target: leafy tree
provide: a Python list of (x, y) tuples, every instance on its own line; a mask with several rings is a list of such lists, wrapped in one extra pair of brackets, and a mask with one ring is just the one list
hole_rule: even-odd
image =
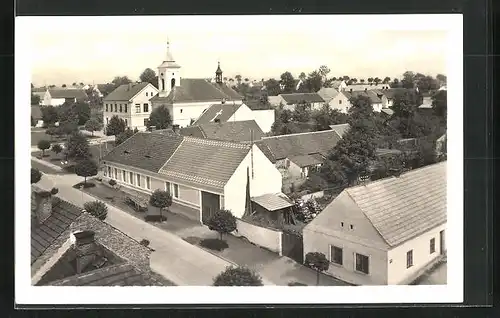
[(447, 115), (447, 91), (443, 90), (441, 90), (436, 93), (436, 94), (432, 96), (432, 107), (436, 115), (445, 121), (446, 121)]
[(124, 132), (115, 137), (115, 146), (116, 146), (122, 143), (129, 138), (134, 135), (134, 131), (133, 131), (129, 128), (127, 128)]
[(437, 74), (436, 77), (437, 82), (438, 80), (439, 86), (445, 85), (447, 82), (447, 77), (445, 75), (441, 74)]
[(96, 119), (94, 118), (90, 118), (85, 124), (85, 129), (88, 131), (92, 132), (92, 136), (94, 136), (94, 131), (99, 131), (103, 128), (103, 124)]
[(108, 125), (106, 127), (106, 135), (110, 136), (113, 135), (117, 136), (118, 135), (124, 132), (126, 128), (126, 124), (124, 120), (115, 115), (114, 114), (109, 121)]
[(52, 106), (42, 106), (41, 109), (42, 115), (42, 119), (45, 125), (49, 126), (53, 125), (57, 122), (59, 121), (59, 116), (57, 110)]
[(220, 235), (220, 239), (222, 242), (222, 235), (228, 233), (235, 231), (237, 226), (236, 223), (236, 219), (234, 215), (230, 211), (226, 210), (220, 210), (215, 212), (213, 216), (208, 220), (207, 224), (210, 230), (218, 232)]
[(40, 103), (40, 99), (41, 100), (39, 95), (34, 95), (36, 94), (31, 93), (31, 105), (37, 105)]
[(281, 93), (280, 84), (276, 79), (271, 78), (263, 83), (266, 88), (267, 92), (269, 96), (276, 96), (280, 94)]
[(213, 286), (263, 286), (262, 279), (257, 273), (248, 268), (237, 266), (239, 267), (228, 266), (226, 270), (218, 275), (214, 279)]
[(309, 106), (311, 105), (304, 102), (296, 105), (292, 116), (295, 121), (300, 122), (308, 122), (310, 118), (310, 112), (311, 106)]
[(295, 90), (295, 80), (293, 76), (290, 72), (287, 71), (280, 76), (280, 84), (284, 86), (283, 91), (285, 93), (293, 93)]
[(299, 76), (299, 80), (301, 80), (302, 82), (306, 82), (305, 81), (307, 77), (305, 73), (303, 72), (301, 72)]
[(419, 74), (417, 77), (416, 82), (420, 91), (421, 92), (425, 93), (431, 91), (437, 90), (439, 87), (439, 83), (436, 79), (431, 76)]
[(80, 132), (76, 132), (69, 136), (65, 146), (66, 160), (70, 159), (81, 160), (86, 159), (91, 157), (90, 149), (88, 141), (86, 137)]
[(403, 77), (401, 82), (403, 88), (414, 88), (415, 86), (415, 78), (416, 74), (415, 73), (410, 71), (405, 71), (407, 72), (403, 73)]
[(42, 152), (42, 157), (45, 156), (45, 150), (49, 149), (51, 145), (50, 141), (46, 140), (40, 140), (37, 145), (38, 147)]
[(172, 123), (172, 119), (170, 114), (166, 106), (164, 105), (160, 105), (162, 106), (157, 107), (151, 112), (150, 117), (148, 123), (148, 128), (154, 126), (158, 129), (165, 129), (169, 127)]
[(121, 85), (133, 83), (132, 82), (127, 76), (117, 76), (112, 80), (112, 84), (113, 84), (115, 88)]
[(401, 83), (400, 83), (399, 79), (396, 78), (395, 77), (390, 85), (391, 88), (396, 88), (401, 87)]
[(152, 193), (150, 197), (149, 202), (151, 205), (160, 209), (160, 216), (161, 214), (163, 209), (168, 208), (172, 203), (172, 197), (170, 193), (169, 192), (158, 189)]
[(58, 144), (54, 144), (51, 149), (56, 155), (57, 155), (63, 151), (63, 150), (62, 146)]
[(373, 78), (371, 77), (370, 77), (367, 79), (368, 83), (372, 83), (373, 82)]
[(90, 107), (88, 103), (82, 101), (78, 101), (78, 102), (71, 106), (73, 107), (78, 119), (78, 125), (83, 125), (89, 120), (91, 116), (91, 112)]
[(147, 68), (141, 73), (140, 77), (139, 77), (141, 82), (146, 82), (150, 83), (154, 85), (157, 84), (156, 72), (153, 70), (149, 68)]
[(84, 203), (84, 210), (93, 216), (103, 221), (104, 220), (106, 219), (108, 211), (108, 207), (107, 206), (104, 202), (96, 200), (97, 201), (92, 201)]
[(238, 74), (238, 75), (235, 76), (235, 78), (237, 82), (238, 86), (240, 86), (242, 81), (242, 76)]
[(53, 139), (53, 136), (59, 136), (59, 135), (61, 131), (59, 128), (60, 127), (50, 127), (45, 130), (45, 134), (49, 135), (51, 140)]
[(65, 88), (68, 86), (66, 84), (62, 84), (62, 87)]
[(363, 83), (365, 82), (365, 79), (360, 79), (360, 82)]
[(313, 112), (312, 116), (311, 116), (314, 122), (316, 131), (326, 130), (330, 129), (329, 125), (343, 124), (347, 122), (348, 116), (336, 109), (331, 109), (326, 103), (320, 110)]
[(396, 154), (382, 155), (378, 157), (374, 169), (375, 169), (371, 179), (374, 180), (385, 178), (394, 175), (398, 175), (403, 172), (405, 166), (406, 156), (402, 153), (400, 154)]
[(320, 74), (323, 83), (326, 82), (327, 78), (327, 75), (330, 73), (330, 69), (325, 65), (321, 65), (319, 68), (318, 73)]
[(310, 252), (306, 254), (304, 263), (306, 266), (311, 268), (316, 271), (317, 275), (317, 280), (316, 285), (319, 285), (319, 278), (320, 272), (327, 271), (329, 267), (329, 262), (325, 255), (323, 253), (317, 252)]
[(391, 79), (390, 77), (385, 77), (382, 82), (383, 84), (387, 84), (390, 83)]
[(34, 184), (39, 182), (42, 176), (42, 174), (39, 170), (35, 168), (31, 168), (31, 184)]
[(351, 78), (350, 77), (346, 75), (345, 74), (342, 78), (342, 80), (347, 81)]
[(84, 186), (87, 182), (86, 181), (87, 177), (89, 177), (97, 175), (98, 171), (98, 167), (97, 163), (93, 160), (89, 158), (85, 158), (83, 159), (78, 161), (74, 169), (75, 169), (75, 173), (79, 176), (84, 177)]
[(313, 71), (313, 72), (309, 74), (307, 79), (306, 82), (306, 86), (309, 92), (316, 92), (320, 90), (323, 85), (323, 77), (320, 72), (316, 71)]
[(383, 81), (379, 78), (377, 77), (376, 76), (373, 80), (373, 82), (377, 85), (381, 82)]

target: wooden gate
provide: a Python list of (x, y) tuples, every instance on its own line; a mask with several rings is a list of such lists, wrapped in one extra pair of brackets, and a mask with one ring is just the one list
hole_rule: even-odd
[(282, 255), (290, 258), (303, 265), (303, 239), (302, 235), (293, 232), (283, 231), (282, 234)]

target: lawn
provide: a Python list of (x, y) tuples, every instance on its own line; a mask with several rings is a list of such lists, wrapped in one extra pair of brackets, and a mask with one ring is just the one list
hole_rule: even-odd
[(64, 137), (58, 138), (55, 136), (51, 138), (51, 136), (46, 134), (45, 131), (45, 130), (41, 131), (31, 131), (31, 144), (32, 146), (36, 146), (40, 140), (48, 140), (52, 142), (62, 142), (66, 140)]

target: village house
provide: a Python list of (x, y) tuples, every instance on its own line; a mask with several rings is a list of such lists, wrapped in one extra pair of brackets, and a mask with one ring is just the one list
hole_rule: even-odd
[(199, 117), (208, 108), (215, 103), (242, 104), (243, 97), (230, 87), (223, 83), (222, 71), (219, 64), (216, 71), (214, 80), (200, 79), (191, 79), (181, 78), (181, 66), (177, 64), (170, 51), (169, 43), (167, 43), (167, 52), (166, 59), (158, 68), (158, 83), (159, 93), (150, 100), (154, 109), (162, 105), (166, 106), (172, 118), (173, 124), (182, 127), (188, 126)]
[(332, 81), (331, 86), (333, 88), (338, 91), (342, 91), (346, 89), (347, 85), (347, 83), (343, 80), (335, 80), (337, 81)]
[[(381, 112), (383, 105), (381, 98), (376, 92), (370, 90), (362, 91), (352, 91), (348, 90), (350, 91), (344, 91), (340, 93), (344, 95), (348, 98), (346, 99), (350, 101), (353, 98), (358, 98), (356, 97), (363, 96), (368, 97), (371, 103), (374, 112)], [(353, 105), (349, 101), (349, 107)]]
[(31, 91), (32, 94), (39, 97), (40, 100), (38, 104), (41, 105), (43, 105), (43, 103), (46, 91), (47, 91), (47, 88), (45, 87), (41, 87), (37, 88), (32, 88)]
[(43, 125), (42, 113), (41, 108), (39, 105), (31, 105), (31, 116), (34, 122), (36, 128), (37, 127), (42, 127)]
[(343, 138), (345, 134), (349, 131), (350, 127), (351, 126), (347, 123), (343, 124), (329, 125), (330, 129), (336, 132), (340, 138)]
[(173, 284), (150, 269), (149, 258), (152, 250), (144, 246), (110, 225), (96, 218), (79, 208), (32, 185), (31, 220), (31, 269), (32, 285), (39, 286), (164, 286)]
[(391, 88), (389, 84), (380, 84), (382, 83), (377, 84), (373, 82), (374, 83), (354, 83), (350, 85), (346, 85), (344, 89), (346, 91), (351, 91), (349, 90), (356, 91), (379, 90), (383, 90)]
[(312, 171), (320, 169), (329, 152), (337, 143), (341, 138), (335, 130), (326, 130), (324, 131), (310, 132), (267, 137), (262, 138), (262, 140), (256, 142), (256, 144), (281, 173), (283, 179), (283, 183), (287, 186), (295, 185), (296, 186), (304, 182)]
[(446, 207), (446, 161), (407, 172), (403, 174), (356, 186), (346, 189), (329, 204), (320, 214), (303, 229), (304, 254), (311, 252), (320, 252), (326, 255), (331, 264), (327, 273), (347, 282), (357, 285), (390, 285), (411, 283), (426, 270), (442, 258), (446, 252), (445, 236), (447, 216)]
[(281, 192), (282, 183), (281, 174), (256, 145), (191, 137), (187, 137), (171, 134), (139, 132), (115, 148), (102, 159), (103, 166), (102, 177), (106, 180), (115, 179), (124, 191), (132, 190), (134, 194), (148, 196), (156, 189), (167, 190), (172, 194), (173, 204), (170, 209), (203, 224), (218, 209), (228, 209), (238, 218), (242, 217), (245, 211), (245, 203), (247, 179), (247, 172), (250, 176), (250, 192), (252, 197), (267, 194), (277, 194)]
[(341, 91), (343, 90), (339, 91), (334, 88), (321, 88), (318, 93), (328, 105), (331, 109), (335, 109), (343, 113), (347, 113), (351, 105), (348, 97)]
[(312, 110), (318, 110), (322, 108), (325, 102), (321, 96), (317, 93), (294, 93), (290, 94), (281, 94), (277, 96), (280, 97), (272, 102), (279, 105), (283, 105), (283, 109), (287, 109), (293, 111), (298, 104), (309, 104)]
[(145, 82), (147, 83), (133, 83), (120, 85), (103, 99), (103, 110), (104, 124), (108, 124), (113, 116), (116, 116), (125, 121), (126, 126), (132, 129), (138, 128), (136, 129), (143, 131), (147, 129), (147, 125), (152, 109), (150, 99), (158, 93), (158, 91), (152, 84)]
[(259, 140), (266, 135), (263, 132), (254, 120), (218, 122), (216, 118), (216, 122), (211, 122), (204, 124), (197, 124), (180, 129), (180, 135), (201, 138), (249, 143)]
[(73, 103), (77, 101), (86, 100), (87, 96), (86, 92), (82, 89), (62, 88), (50, 88), (46, 90), (46, 91), (43, 97), (42, 106), (60, 106), (66, 102)]

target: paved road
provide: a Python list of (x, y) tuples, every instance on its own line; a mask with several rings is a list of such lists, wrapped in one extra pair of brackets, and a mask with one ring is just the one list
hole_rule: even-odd
[[(186, 242), (175, 235), (162, 230), (108, 204), (108, 214), (106, 222), (137, 240), (146, 239), (150, 240), (150, 247), (155, 250), (151, 256), (151, 269), (178, 285), (191, 286), (204, 286), (211, 285), (213, 278), (231, 264), (216, 256)], [(94, 198), (71, 187), (82, 179), (74, 174), (68, 175), (58, 175), (44, 174), (38, 186), (47, 189), (58, 187), (60, 197), (76, 205), (83, 206), (84, 202), (95, 200)], [(264, 283), (268, 285), (273, 284), (264, 277)]]

